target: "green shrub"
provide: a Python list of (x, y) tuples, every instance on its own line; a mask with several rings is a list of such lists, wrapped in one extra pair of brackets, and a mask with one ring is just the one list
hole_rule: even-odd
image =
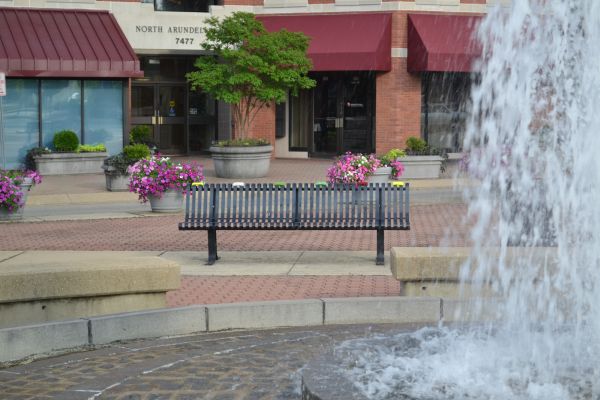
[(123, 153), (125, 157), (130, 160), (135, 161), (142, 159), (148, 158), (151, 152), (148, 146), (144, 144), (135, 144), (131, 145), (128, 145), (123, 148)]
[(396, 160), (400, 157), (405, 157), (406, 153), (402, 150), (398, 149), (392, 149), (389, 151), (384, 155), (379, 157), (380, 162), (381, 161), (382, 166), (389, 166), (391, 162), (395, 161)]
[(130, 131), (129, 140), (131, 144), (146, 144), (147, 142), (152, 140), (152, 135), (151, 131), (150, 126), (146, 125), (135, 125)]
[(258, 138), (246, 138), (244, 139), (230, 139), (217, 142), (216, 146), (223, 147), (240, 147), (261, 146), (266, 146), (270, 144), (266, 139)]
[(55, 134), (53, 140), (53, 144), (56, 151), (63, 152), (76, 152), (78, 148), (79, 144), (79, 139), (76, 133), (72, 131), (68, 130), (63, 130)]
[(83, 153), (94, 152), (106, 152), (106, 146), (103, 144), (97, 144), (91, 145), (83, 144), (79, 146), (78, 151)]
[(409, 137), (406, 142), (407, 149), (410, 153), (417, 154), (423, 153), (426, 152), (428, 146), (426, 141), (420, 138), (416, 137)]

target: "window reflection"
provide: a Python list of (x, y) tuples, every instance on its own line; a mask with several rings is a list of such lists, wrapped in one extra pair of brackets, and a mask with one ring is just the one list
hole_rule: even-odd
[(462, 144), (466, 127), (467, 112), (470, 107), (469, 103), (472, 78), (470, 74), (464, 73), (428, 73), (423, 75), (422, 94), (422, 135), (431, 147), (442, 149), (451, 152), (457, 152), (462, 150)]
[(192, 12), (208, 12), (208, 8), (209, 4), (214, 4), (207, 0), (155, 0), (155, 11), (169, 11)]
[(7, 79), (7, 95), (3, 100), (4, 143), (5, 147), (6, 167), (9, 169), (20, 167), (28, 150), (38, 145), (39, 138), (38, 89), (39, 80), (11, 79)]
[(42, 83), (42, 142), (44, 146), (52, 147), (54, 134), (63, 130), (70, 130), (76, 133), (81, 141), (81, 88), (80, 81), (76, 80), (43, 80)]

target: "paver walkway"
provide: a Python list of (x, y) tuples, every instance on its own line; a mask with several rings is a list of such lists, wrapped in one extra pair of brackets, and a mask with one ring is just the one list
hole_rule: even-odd
[(0, 371), (0, 397), (4, 400), (41, 399), (74, 400), (94, 399), (117, 400), (296, 400), (300, 398), (301, 368), (310, 360), (343, 340), (366, 337), (379, 333), (401, 333), (407, 326), (337, 326), (203, 334), (173, 339), (152, 340), (117, 343), (96, 351), (67, 355), (6, 369)]

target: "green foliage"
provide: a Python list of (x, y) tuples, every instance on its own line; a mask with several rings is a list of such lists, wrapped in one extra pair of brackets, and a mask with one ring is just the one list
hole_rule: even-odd
[(27, 151), (25, 158), (25, 169), (30, 170), (36, 170), (36, 166), (34, 158), (37, 156), (44, 154), (50, 154), (51, 152), (50, 148), (44, 147), (35, 147)]
[(306, 55), (310, 39), (305, 34), (283, 30), (276, 32), (267, 32), (262, 23), (256, 19), (252, 13), (236, 12), (222, 20), (213, 17), (206, 20), (204, 49), (213, 53), (215, 57), (199, 57), (195, 64), (197, 71), (190, 72), (186, 76), (193, 89), (200, 88), (219, 100), (232, 104), (232, 114), (235, 127), (241, 138), (246, 138), (249, 127), (258, 111), (272, 102), (279, 103), (285, 101), (288, 92), (296, 97), (300, 89), (308, 89), (315, 86), (315, 81), (306, 76), (312, 67), (311, 61)]
[(406, 142), (407, 150), (412, 154), (421, 154), (427, 151), (428, 146), (425, 140), (422, 139), (417, 137), (409, 137)]
[(128, 171), (128, 167), (135, 162), (127, 158), (124, 153), (120, 153), (113, 156), (107, 157), (104, 161), (102, 168), (106, 170), (105, 171), (122, 175), (127, 175)]
[(148, 146), (144, 144), (136, 144), (132, 145), (128, 145), (123, 148), (123, 153), (127, 159), (134, 161), (134, 162), (142, 159), (150, 157), (151, 152)]
[(68, 130), (65, 130), (55, 133), (53, 140), (53, 144), (56, 151), (63, 152), (76, 152), (78, 148), (79, 144), (79, 139), (75, 132)]
[(146, 144), (150, 141), (152, 141), (152, 135), (150, 126), (146, 125), (135, 125), (130, 131), (129, 140), (131, 144)]
[(405, 157), (406, 155), (405, 151), (398, 149), (392, 149), (389, 151), (384, 155), (379, 157), (379, 159), (381, 162), (382, 166), (389, 166), (391, 162), (395, 161), (396, 160), (400, 157)]
[(241, 138), (237, 139), (232, 139), (220, 141), (216, 143), (216, 146), (221, 147), (241, 147), (262, 146), (266, 146), (270, 144), (267, 140), (260, 138), (246, 138), (244, 139)]
[(93, 152), (106, 152), (106, 146), (103, 144), (95, 144), (91, 145), (83, 144), (78, 147), (78, 152), (84, 153)]

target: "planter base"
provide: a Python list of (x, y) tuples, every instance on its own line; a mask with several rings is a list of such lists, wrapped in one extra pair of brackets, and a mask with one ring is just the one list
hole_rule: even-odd
[(35, 157), (36, 169), (42, 176), (47, 175), (87, 174), (92, 173), (100, 173), (102, 170), (103, 161), (109, 155), (105, 152), (100, 152), (96, 153), (57, 153), (45, 154)]
[(443, 160), (442, 157), (436, 156), (405, 156), (407, 157), (398, 158), (405, 168), (403, 173), (401, 179), (436, 179), (440, 177), (441, 164)]
[(151, 207), (152, 212), (161, 213), (176, 213), (182, 211), (183, 205), (183, 193), (180, 191), (173, 190), (168, 190), (162, 194), (162, 197), (154, 196), (148, 196)]
[(109, 191), (129, 191), (129, 175), (125, 175), (109, 173), (105, 173), (106, 183), (106, 189)]
[(272, 146), (234, 147), (222, 147), (214, 146), (210, 148), (212, 154), (216, 175), (221, 178), (238, 179), (257, 178), (264, 177), (268, 174), (269, 170), (271, 155), (273, 148)]

